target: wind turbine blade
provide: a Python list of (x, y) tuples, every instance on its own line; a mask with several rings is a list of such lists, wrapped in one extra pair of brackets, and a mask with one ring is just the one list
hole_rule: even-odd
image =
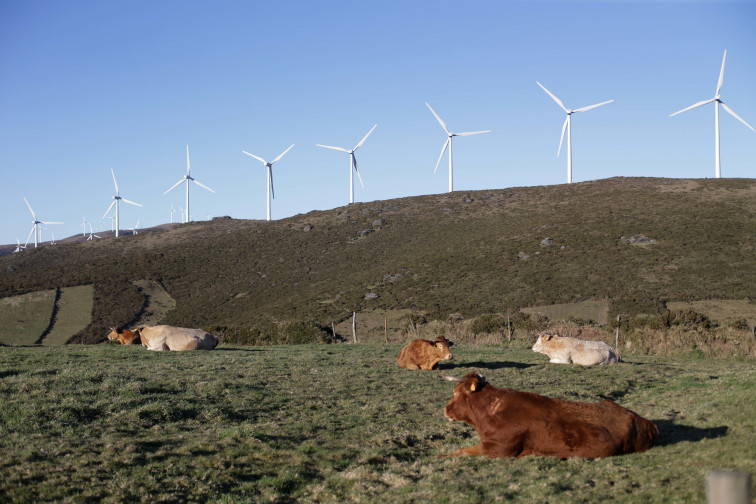
[(273, 176), (272, 169), (269, 165), (268, 167), (268, 172), (270, 183), (270, 188), (273, 199), (275, 198), (273, 180)]
[(37, 220), (36, 216), (28, 201), (24, 196), (23, 198), (32, 215), (35, 221)]
[(63, 222), (50, 222), (44, 221), (40, 223), (47, 225), (50, 225), (57, 224), (55, 225), (64, 224)]
[(753, 131), (756, 131), (756, 130), (740, 117), (729, 107), (724, 103), (720, 101), (720, 102), (724, 109), (734, 117), (739, 120), (749, 128)]
[(195, 179), (192, 179), (194, 183), (205, 189), (211, 191), (209, 192), (215, 193), (215, 191), (204, 185)]
[(173, 186), (163, 193), (164, 195), (166, 194), (179, 185), (187, 179), (181, 179), (175, 184)]
[(540, 82), (536, 81), (539, 86), (562, 108), (565, 112), (569, 113), (569, 111), (564, 105), (561, 100), (560, 100), (540, 83)]
[(245, 151), (241, 151), (244, 153), (256, 159), (262, 163), (265, 164), (267, 164), (265, 160), (260, 157), (257, 156), (252, 154)]
[(272, 161), (271, 160), (271, 164), (275, 163), (276, 162), (282, 158), (295, 144), (293, 144), (283, 152)]
[(352, 153), (351, 155), (353, 159), (354, 168), (358, 176), (358, 178), (363, 189), (364, 189), (364, 185), (359, 171), (356, 159), (356, 156)]
[(727, 51), (725, 49), (724, 53), (721, 69), (717, 87), (715, 96), (719, 96), (721, 88), (723, 84), (723, 79), (725, 64), (726, 57), (726, 53)]
[(119, 190), (117, 184), (113, 169), (111, 167), (111, 171), (114, 182), (115, 187), (116, 191), (116, 195), (120, 194), (119, 193)]
[(427, 101), (426, 104), (438, 121), (442, 126), (445, 132), (449, 135), (451, 134), (444, 122), (435, 112), (431, 107)]
[(570, 120), (570, 116), (568, 115), (563, 125), (558, 152), (557, 156), (559, 157), (565, 134), (568, 124)]
[(36, 228), (36, 225), (34, 225), (31, 230), (29, 234), (25, 243), (24, 248), (26, 248), (27, 247), (31, 237), (34, 232)]
[(103, 219), (104, 219), (116, 203), (117, 200), (114, 200), (108, 208), (104, 214), (102, 218)]
[(142, 207), (143, 205), (137, 203), (126, 199), (125, 198), (121, 198), (121, 199), (123, 202), (131, 204), (137, 206)]
[(372, 133), (377, 126), (377, 124), (375, 124), (371, 129), (359, 143), (354, 147), (353, 151), (358, 149), (359, 147), (363, 145), (363, 144), (371, 133)]
[(346, 149), (340, 147), (336, 147), (318, 144), (315, 145), (326, 148), (340, 151), (348, 153), (350, 153), (350, 151)]
[(451, 137), (448, 137), (442, 148), (441, 152), (436, 165), (434, 169), (434, 174), (436, 173), (441, 160), (448, 146), (451, 141)]
[(684, 112), (715, 101), (716, 97), (711, 99), (702, 101), (688, 107), (676, 112), (669, 115), (669, 117), (671, 117), (679, 114)]
[(187, 157), (187, 175), (191, 174), (190, 173), (190, 160), (188, 148), (188, 143), (186, 147)]
[(478, 134), (491, 132), (491, 130), (487, 130), (483, 131), (476, 131), (474, 132), (458, 133), (454, 135), (458, 136), (468, 136)]
[(582, 112), (599, 107), (600, 106), (613, 102), (615, 100), (610, 100), (597, 104), (580, 108), (573, 111), (574, 112)]

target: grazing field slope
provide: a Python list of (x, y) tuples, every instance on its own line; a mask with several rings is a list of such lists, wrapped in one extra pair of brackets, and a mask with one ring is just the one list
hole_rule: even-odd
[(471, 317), (528, 307), (593, 302), (607, 303), (609, 321), (618, 315), (657, 314), (665, 310), (668, 302), (693, 302), (714, 299), (753, 303), (756, 298), (756, 181), (752, 179), (689, 180), (646, 178), (616, 178), (576, 184), (463, 192), (364, 203), (267, 222), (220, 218), (115, 238), (49, 246), (0, 257), (0, 297), (73, 286), (94, 284), (94, 299), (90, 324), (70, 341), (101, 342), (110, 326), (134, 324), (145, 311), (146, 299), (136, 282), (147, 281), (162, 288), (176, 305), (163, 316), (162, 323), (203, 328), (219, 333), (264, 331), (267, 323), (296, 322), (326, 329), (346, 321), (355, 312), (406, 310), (443, 320), (451, 316)]

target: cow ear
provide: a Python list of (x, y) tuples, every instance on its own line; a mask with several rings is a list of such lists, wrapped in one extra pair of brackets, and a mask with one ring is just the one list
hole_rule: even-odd
[(545, 340), (548, 341), (552, 339), (552, 334), (548, 333), (545, 333)]

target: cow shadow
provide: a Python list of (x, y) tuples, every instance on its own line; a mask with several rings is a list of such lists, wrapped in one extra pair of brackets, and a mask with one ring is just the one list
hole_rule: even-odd
[(653, 420), (659, 430), (659, 434), (656, 445), (661, 446), (671, 445), (686, 441), (691, 442), (697, 442), (706, 439), (715, 439), (726, 436), (728, 430), (728, 426), (723, 426), (707, 428), (701, 428), (680, 424), (676, 424), (670, 420)]
[(221, 351), (246, 352), (263, 352), (267, 350), (258, 349), (254, 349), (238, 347), (223, 347), (219, 346), (212, 350), (215, 352)]
[(439, 369), (443, 370), (445, 369), (468, 368), (493, 370), (506, 368), (521, 369), (525, 369), (536, 365), (537, 364), (532, 364), (517, 362), (508, 362), (504, 361), (500, 362), (489, 362), (475, 361), (477, 362), (453, 363), (439, 365)]

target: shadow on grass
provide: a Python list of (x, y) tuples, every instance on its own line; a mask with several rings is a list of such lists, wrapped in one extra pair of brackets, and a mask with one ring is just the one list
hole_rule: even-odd
[(507, 368), (524, 369), (537, 365), (535, 364), (531, 364), (515, 362), (487, 362), (477, 361), (473, 362), (454, 364), (439, 364), (439, 370), (461, 368), (486, 369), (493, 370)]
[(659, 434), (657, 446), (665, 446), (687, 441), (692, 442), (697, 442), (706, 439), (714, 439), (726, 436), (728, 426), (723, 426), (707, 428), (699, 428), (675, 423), (669, 420), (653, 420), (659, 430)]
[(248, 352), (262, 352), (267, 350), (257, 349), (248, 348), (236, 347), (217, 347), (212, 351), (225, 351)]

